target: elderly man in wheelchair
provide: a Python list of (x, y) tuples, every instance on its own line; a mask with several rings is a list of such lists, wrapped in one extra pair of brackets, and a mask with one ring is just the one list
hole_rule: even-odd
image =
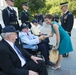
[(45, 60), (45, 64), (51, 66), (55, 65), (53, 63), (49, 61), (49, 49), (48, 44), (49, 46), (48, 42), (45, 41), (46, 42), (42, 42), (42, 40), (44, 40), (44, 35), (39, 36), (39, 37), (32, 34), (29, 30), (29, 29), (28, 25), (24, 24), (22, 24), (21, 27), (21, 32), (19, 32), (19, 37), (22, 44), (22, 47), (29, 51), (30, 52), (32, 52), (32, 50), (37, 50), (36, 53), (38, 50), (42, 52), (41, 53), (43, 56)]

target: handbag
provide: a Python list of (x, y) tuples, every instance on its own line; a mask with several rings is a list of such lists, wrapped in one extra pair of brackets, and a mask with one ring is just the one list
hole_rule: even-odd
[(53, 49), (49, 51), (49, 58), (51, 62), (56, 63), (57, 62), (59, 53), (58, 50)]

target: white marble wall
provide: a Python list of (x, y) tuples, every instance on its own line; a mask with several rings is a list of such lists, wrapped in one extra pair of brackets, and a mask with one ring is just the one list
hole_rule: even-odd
[(4, 26), (4, 24), (2, 20), (2, 11), (7, 5), (5, 1), (6, 0), (0, 0), (0, 23), (2, 26), (3, 28)]

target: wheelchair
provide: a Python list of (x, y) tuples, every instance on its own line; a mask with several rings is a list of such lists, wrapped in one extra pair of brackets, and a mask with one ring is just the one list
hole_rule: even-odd
[(28, 44), (22, 42), (20, 38), (18, 37), (16, 41), (16, 43), (20, 44), (21, 47), (25, 50), (26, 50), (31, 54), (35, 56), (42, 57), (42, 55), (40, 51), (39, 49), (38, 51), (38, 46), (37, 45), (33, 45), (37, 48), (34, 48), (24, 47), (22, 46), (27, 46)]

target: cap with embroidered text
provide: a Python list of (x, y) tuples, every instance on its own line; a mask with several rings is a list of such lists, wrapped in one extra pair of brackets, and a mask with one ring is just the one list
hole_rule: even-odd
[(24, 22), (21, 26), (21, 30), (25, 28), (29, 28), (30, 27), (26, 24)]
[(37, 23), (38, 21), (34, 19), (32, 22), (33, 23)]

